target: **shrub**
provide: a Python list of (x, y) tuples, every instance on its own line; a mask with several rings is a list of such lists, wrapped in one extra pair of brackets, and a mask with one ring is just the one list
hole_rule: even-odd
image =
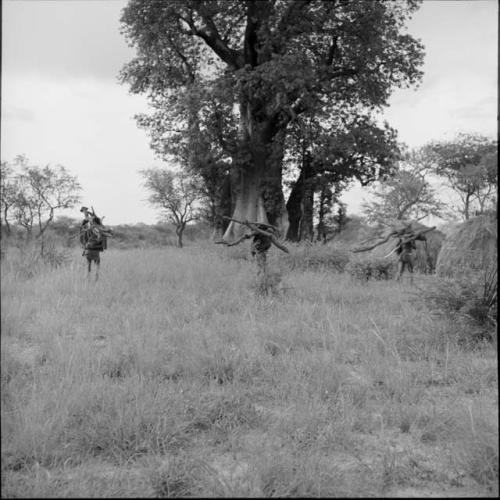
[(50, 239), (45, 245), (42, 260), (43, 258), (43, 262), (53, 268), (57, 268), (68, 263), (71, 257), (70, 250), (61, 246), (56, 240)]
[(45, 270), (57, 268), (67, 264), (71, 259), (71, 250), (62, 246), (61, 241), (57, 238), (52, 238), (45, 242), (44, 249), (42, 254), (39, 240), (26, 240), (23, 238), (17, 238), (11, 237), (2, 241), (3, 259), (7, 267), (15, 273), (16, 279), (31, 279)]
[(346, 271), (353, 277), (360, 280), (364, 280), (368, 281), (369, 279), (380, 280), (388, 280), (393, 278), (395, 269), (394, 262), (386, 259), (380, 258), (370, 257), (352, 261), (346, 266)]
[(187, 455), (182, 454), (178, 456), (172, 456), (165, 460), (151, 473), (150, 478), (153, 489), (157, 498), (179, 498), (189, 496), (197, 496), (200, 492), (200, 477), (199, 466)]
[(250, 288), (253, 289), (256, 294), (261, 295), (278, 294), (280, 291), (280, 284), (281, 284), (283, 275), (281, 271), (271, 271), (267, 270), (266, 272), (259, 272), (252, 280), (250, 284)]
[(236, 246), (224, 248), (224, 251), (220, 253), (223, 257), (229, 260), (242, 261), (250, 261), (251, 257), (250, 253), (249, 246), (245, 244), (241, 244)]
[(477, 334), (482, 338), (491, 338), (493, 329), (497, 324), (497, 266), (495, 265), (483, 271), (474, 272), (470, 271), (461, 277), (449, 278), (435, 278), (426, 282), (425, 287), (418, 289), (422, 298), (429, 308), (436, 313), (454, 316), (458, 319), (465, 319), (482, 328), (479, 332), (472, 330), (473, 336)]
[(343, 272), (349, 261), (349, 256), (347, 251), (327, 245), (301, 245), (291, 249), (291, 253), (284, 256), (284, 261), (290, 269), (297, 270), (314, 270), (329, 269), (339, 272)]

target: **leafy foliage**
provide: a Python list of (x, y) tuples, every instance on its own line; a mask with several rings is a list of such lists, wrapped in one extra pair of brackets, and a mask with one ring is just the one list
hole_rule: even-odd
[(451, 316), (458, 320), (468, 320), (481, 328), (479, 330), (472, 328), (470, 332), (470, 339), (479, 339), (486, 338), (491, 339), (497, 323), (497, 292), (498, 282), (497, 265), (480, 272), (469, 273), (461, 278), (456, 277), (452, 278), (443, 277), (427, 282), (424, 288), (420, 292), (423, 299), (434, 312)]
[[(223, 89), (208, 87), (194, 81), (188, 87), (168, 95), (161, 99), (156, 99), (151, 104), (154, 111), (152, 115), (142, 114), (136, 116), (138, 125), (149, 133), (151, 147), (158, 156), (167, 161), (179, 164), (188, 172), (202, 179), (201, 186), (207, 203), (204, 218), (215, 225), (221, 215), (230, 215), (230, 207), (227, 207), (228, 199), (228, 175), (232, 159), (236, 152), (236, 117), (232, 109), (232, 99), (224, 94)], [(210, 89), (215, 95), (210, 94)]]
[[(339, 97), (357, 100), (368, 106), (379, 106), (385, 104), (392, 86), (407, 86), (418, 82), (421, 76), (422, 45), (410, 36), (401, 32), (406, 20), (417, 8), (419, 2), (413, 0), (389, 4), (377, 1), (339, 2), (312, 1), (247, 2), (243, 10), (240, 1), (211, 2), (177, 1), (168, 2), (131, 0), (124, 11), (122, 18), (123, 33), (138, 50), (138, 56), (124, 67), (121, 78), (130, 83), (133, 92), (157, 91), (182, 87), (198, 77), (208, 81), (223, 78), (232, 79), (241, 94), (251, 95), (270, 110), (283, 111), (298, 99), (304, 105), (313, 103), (316, 96), (337, 101)], [(216, 64), (212, 71), (203, 76), (204, 62)], [(272, 95), (276, 96), (276, 102), (262, 103)], [(300, 110), (296, 104), (289, 112)]]
[[(399, 148), (396, 141), (396, 132), (386, 124), (382, 127), (377, 125), (373, 117), (363, 111), (357, 110), (347, 110), (338, 108), (333, 117), (324, 114), (314, 117), (307, 114), (300, 117), (294, 122), (288, 137), (286, 163), (289, 169), (300, 173), (291, 184), (292, 189), (287, 205), (290, 224), (287, 236), (289, 240), (312, 240), (314, 211), (318, 218), (318, 237), (321, 237), (322, 227), (334, 204), (338, 204), (340, 195), (355, 178), (364, 186), (381, 177), (393, 173), (399, 154)], [(316, 208), (312, 207), (316, 193), (318, 193)]]

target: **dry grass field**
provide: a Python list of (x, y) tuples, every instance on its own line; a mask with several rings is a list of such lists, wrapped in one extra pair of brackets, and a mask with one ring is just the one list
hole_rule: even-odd
[[(408, 282), (354, 280), (350, 275), (327, 269), (286, 268), (273, 248), (270, 264), (282, 274), (276, 292), (264, 297), (255, 292), (254, 265), (235, 250), (207, 245), (182, 249), (110, 250), (104, 252), (99, 282), (87, 281), (84, 261), (76, 249), (67, 265), (29, 275), (9, 253), (2, 261), (1, 297), (2, 497), (67, 497), (292, 496), (323, 497), (498, 496), (498, 379), (496, 342), (466, 342), (468, 324), (432, 313)], [(432, 277), (416, 276), (415, 284), (422, 287)]]

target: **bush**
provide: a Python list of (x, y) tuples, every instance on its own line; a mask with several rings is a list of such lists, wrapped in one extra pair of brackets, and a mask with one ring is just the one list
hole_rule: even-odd
[(68, 248), (64, 248), (61, 243), (54, 239), (50, 239), (45, 245), (42, 258), (44, 263), (48, 265), (53, 268), (57, 268), (64, 265), (68, 263), (71, 257), (71, 254)]
[(182, 455), (170, 457), (162, 462), (151, 474), (150, 479), (157, 498), (179, 498), (189, 496), (196, 496), (201, 492), (200, 488), (201, 478), (199, 467), (194, 460), (187, 455), (181, 454)]
[(41, 251), (40, 242), (36, 240), (26, 241), (25, 239), (9, 238), (5, 238), (2, 242), (3, 260), (8, 268), (12, 269), (18, 279), (31, 279), (43, 271), (60, 267), (69, 263), (71, 259), (71, 250), (63, 246), (60, 240), (54, 237), (45, 242), (43, 256)]
[(339, 272), (343, 272), (349, 261), (349, 256), (347, 251), (327, 245), (301, 245), (291, 249), (291, 253), (284, 256), (284, 261), (290, 269), (297, 270), (314, 270), (329, 269)]
[(393, 278), (395, 273), (395, 266), (393, 261), (381, 258), (368, 257), (363, 259), (352, 261), (346, 266), (346, 271), (353, 277), (360, 280), (367, 280), (371, 279), (378, 280), (388, 280)]
[(497, 323), (497, 264), (483, 271), (474, 272), (470, 271), (459, 278), (453, 278), (437, 277), (427, 282), (424, 288), (418, 288), (424, 301), (431, 310), (437, 313), (454, 316), (458, 319), (465, 319), (482, 328), (479, 332), (471, 330), (473, 336), (477, 334), (482, 338), (492, 338), (492, 333)]

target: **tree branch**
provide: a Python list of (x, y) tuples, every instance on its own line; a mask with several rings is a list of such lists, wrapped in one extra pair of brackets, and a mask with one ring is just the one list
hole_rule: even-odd
[(352, 252), (355, 253), (363, 252), (371, 250), (385, 243), (392, 237), (397, 237), (402, 239), (401, 245), (413, 240), (417, 240), (422, 239), (424, 234), (433, 230), (437, 227), (435, 226), (416, 232), (411, 229), (411, 224), (406, 226), (400, 230), (394, 230), (389, 233), (385, 238), (378, 242), (372, 245), (366, 247), (353, 249)]
[(333, 71), (330, 76), (333, 78), (336, 78), (342, 76), (354, 76), (358, 74), (359, 74), (359, 70), (355, 68), (338, 68)]
[(204, 40), (207, 45), (218, 55), (220, 59), (235, 69), (239, 69), (242, 65), (241, 54), (237, 51), (230, 48), (222, 39), (212, 18), (207, 12), (203, 4), (199, 3), (194, 7), (205, 23), (208, 29), (208, 32), (197, 28), (191, 16), (188, 20), (180, 15), (179, 18), (183, 20), (191, 29), (192, 34), (193, 34)]

